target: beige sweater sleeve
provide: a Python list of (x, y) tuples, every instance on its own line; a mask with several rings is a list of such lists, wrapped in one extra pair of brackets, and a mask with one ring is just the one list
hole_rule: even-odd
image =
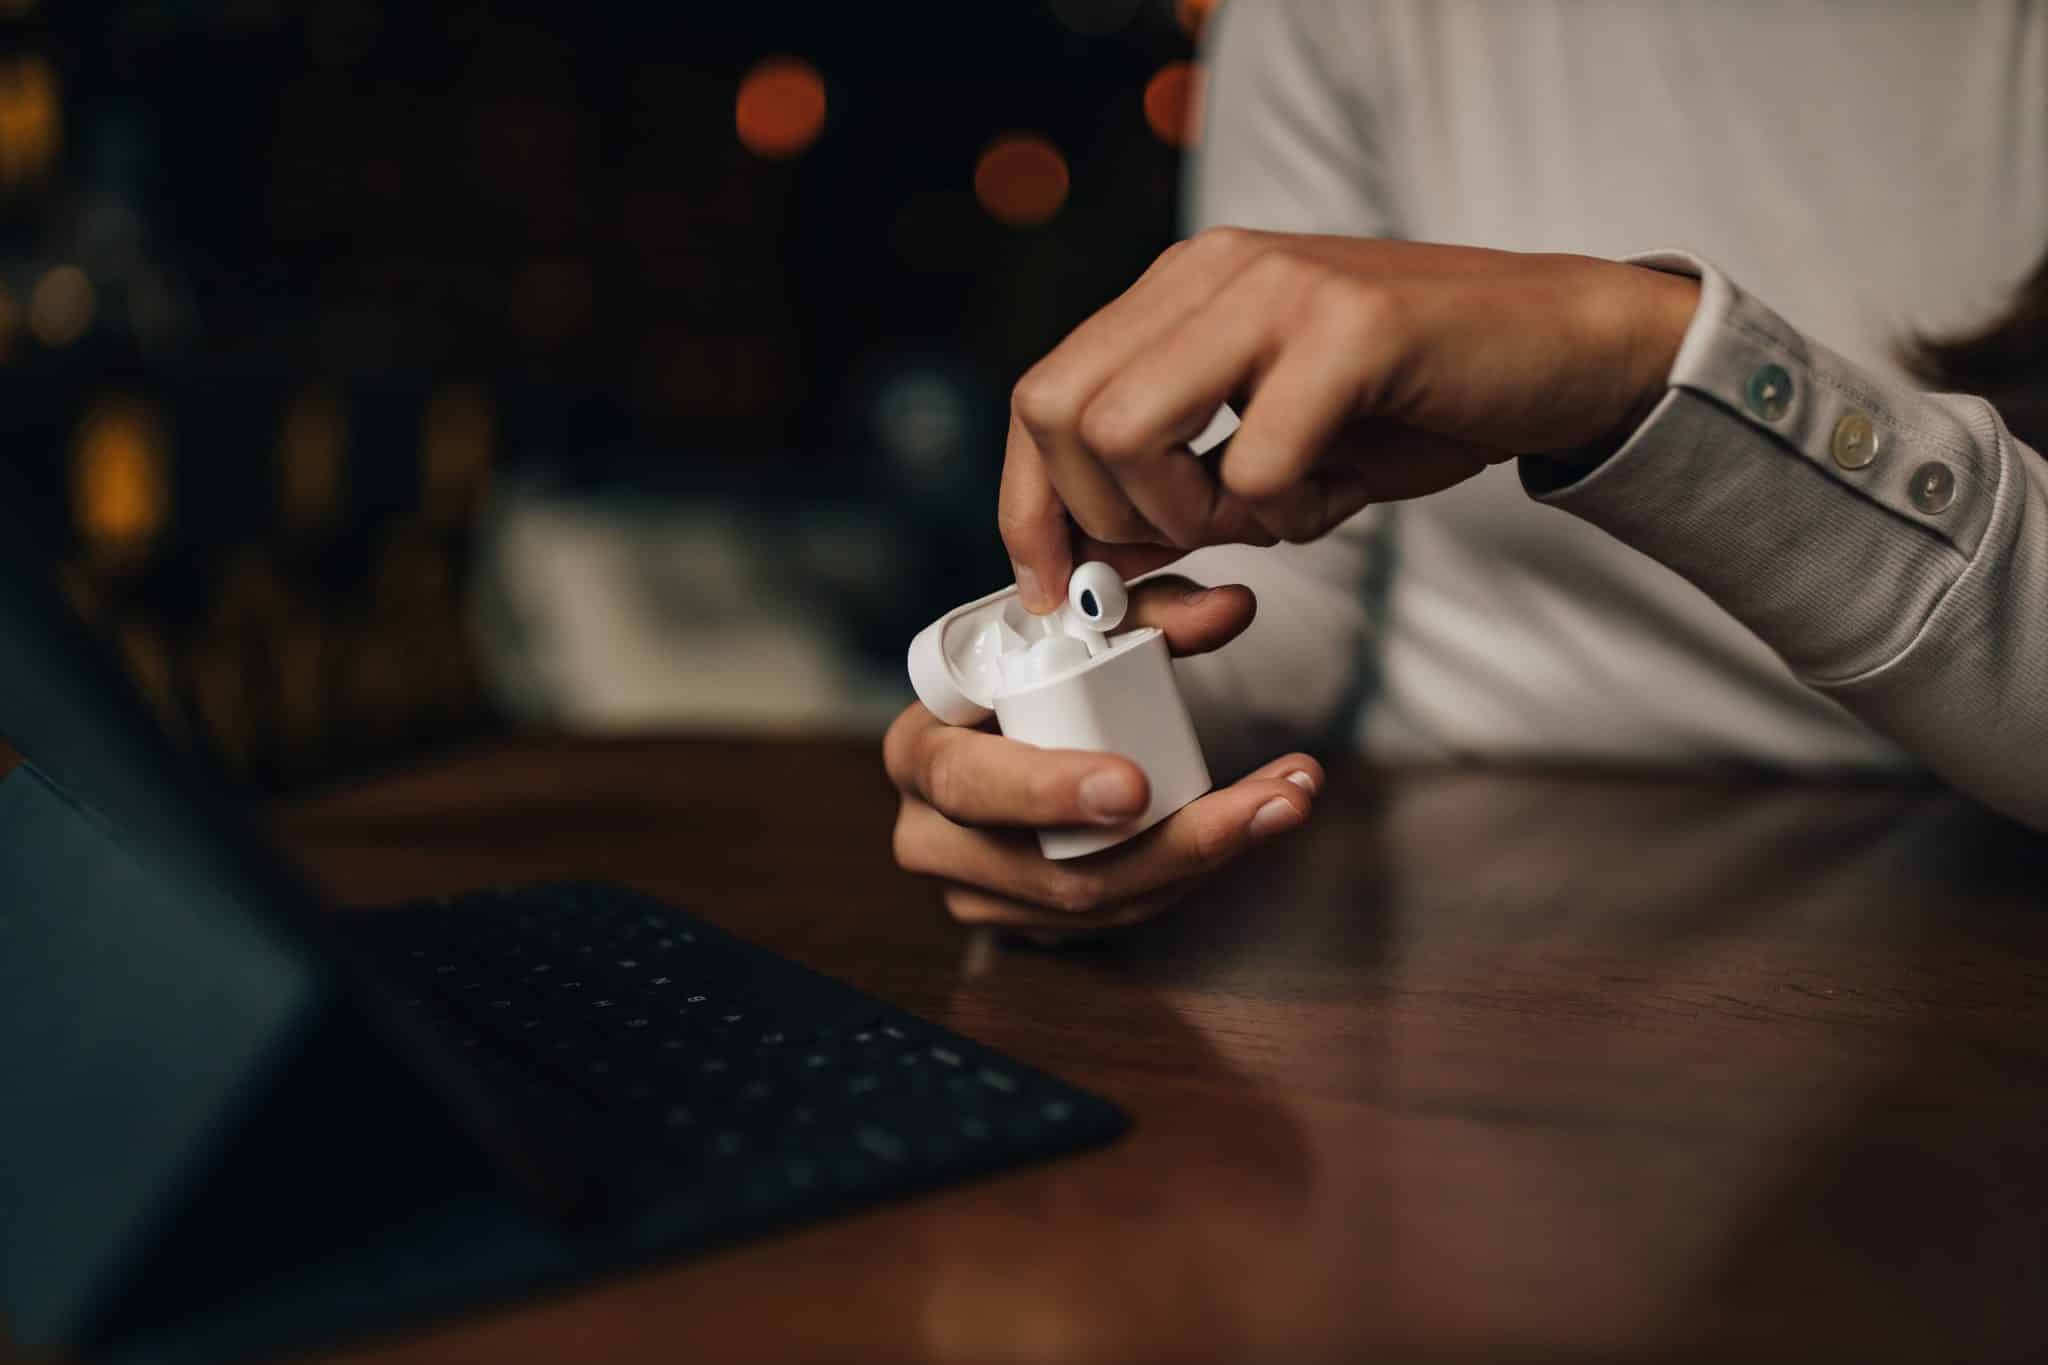
[(1681, 252), (1638, 257), (1637, 262), (1700, 277), (1703, 295), (1660, 405), (1622, 447), (1583, 477), (1552, 487), (1541, 463), (1524, 461), (1524, 481), (1541, 501), (1589, 521), (1690, 579), (1780, 654), (1801, 679), (1913, 753), (1951, 784), (2037, 827), (2048, 828), (2048, 461), (2015, 439), (1990, 404), (1970, 396), (1934, 394), (1861, 370), (1804, 336), (1709, 265)]

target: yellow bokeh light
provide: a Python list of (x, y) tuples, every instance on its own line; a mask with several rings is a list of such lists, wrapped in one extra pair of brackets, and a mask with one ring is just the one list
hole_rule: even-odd
[(73, 264), (63, 264), (46, 271), (37, 282), (30, 296), (29, 323), (38, 340), (48, 347), (59, 348), (77, 340), (90, 328), (96, 309), (96, 295), (90, 280), (82, 269)]
[(1026, 227), (1040, 225), (1056, 215), (1067, 197), (1070, 176), (1064, 157), (1050, 141), (1038, 134), (1016, 133), (997, 138), (983, 153), (975, 169), (974, 184), (977, 199), (992, 216), (1012, 226)]
[(756, 154), (769, 159), (789, 159), (807, 149), (821, 133), (827, 113), (825, 86), (814, 67), (796, 57), (771, 57), (757, 64), (741, 82), (735, 104), (735, 124), (740, 143)]
[(423, 425), (421, 468), (422, 509), (429, 520), (446, 525), (463, 521), (473, 513), (489, 477), (495, 433), (495, 415), (489, 396), (480, 388), (457, 386), (438, 392), (428, 405)]
[(46, 57), (30, 56), (0, 63), (0, 185), (15, 187), (38, 180), (50, 170), (61, 147), (62, 137), (60, 91), (55, 71)]
[(296, 396), (285, 412), (279, 439), (278, 497), (280, 519), (292, 531), (315, 531), (339, 521), (345, 480), (348, 427), (346, 412), (336, 396), (325, 389), (313, 389)]
[(169, 519), (171, 496), (167, 445), (162, 426), (153, 410), (134, 400), (118, 399), (97, 402), (80, 427), (72, 460), (73, 519), (82, 541), (103, 560), (125, 565), (144, 557), (162, 533)]

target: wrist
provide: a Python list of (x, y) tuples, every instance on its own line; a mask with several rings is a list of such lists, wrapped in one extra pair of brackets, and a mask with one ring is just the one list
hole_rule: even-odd
[(1523, 458), (1524, 478), (1544, 493), (1564, 486), (1595, 469), (1647, 421), (1667, 392), (1677, 356), (1697, 310), (1700, 293), (1698, 280), (1641, 266), (1618, 264), (1614, 300), (1609, 313), (1613, 371), (1622, 376), (1616, 419), (1603, 434), (1576, 447)]
[(1625, 436), (1653, 408), (1666, 391), (1680, 349), (1696, 313), (1701, 293), (1697, 279), (1643, 266), (1626, 265), (1638, 297), (1631, 311), (1636, 324), (1628, 345), (1629, 370), (1633, 377), (1634, 401), (1628, 406), (1635, 419), (1622, 429)]

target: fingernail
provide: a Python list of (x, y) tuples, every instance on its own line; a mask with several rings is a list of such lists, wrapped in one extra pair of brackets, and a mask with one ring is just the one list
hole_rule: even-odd
[(1260, 807), (1253, 816), (1248, 827), (1250, 835), (1255, 839), (1267, 837), (1295, 827), (1305, 818), (1305, 813), (1285, 798), (1274, 797)]
[(1094, 772), (1083, 778), (1078, 789), (1079, 802), (1083, 810), (1090, 818), (1103, 823), (1118, 823), (1137, 814), (1143, 797), (1139, 784), (1134, 775), (1123, 769), (1110, 768)]
[(1035, 570), (1013, 560), (1012, 567), (1020, 595), (1029, 606), (1042, 600), (1042, 584)]
[(1307, 770), (1295, 770), (1285, 775), (1285, 779), (1311, 795), (1316, 794), (1317, 788), (1314, 778)]

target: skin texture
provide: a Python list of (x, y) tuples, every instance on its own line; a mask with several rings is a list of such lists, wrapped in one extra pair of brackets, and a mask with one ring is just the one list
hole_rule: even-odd
[[(1218, 228), (1173, 246), (1123, 295), (1081, 325), (1015, 385), (998, 520), (1027, 606), (1041, 612), (1056, 606), (1075, 559), (1105, 558), (1128, 575), (1154, 568), (1201, 544), (1312, 540), (1368, 504), (1435, 493), (1512, 456), (1584, 449), (1626, 431), (1661, 391), (1697, 301), (1697, 284), (1681, 277), (1592, 258)], [(1223, 401), (1242, 403), (1243, 426), (1218, 460), (1194, 461), (1182, 448)]]
[[(1371, 503), (1437, 492), (1513, 456), (1596, 450), (1616, 443), (1659, 398), (1698, 299), (1694, 281), (1593, 258), (1218, 229), (1171, 247), (1128, 291), (1081, 325), (1014, 389), (998, 519), (1027, 608), (1056, 610), (1075, 562), (1106, 560), (1127, 577), (1150, 571), (1201, 545), (1311, 540)], [(1057, 864), (1041, 856), (1031, 831), (1049, 825), (1118, 823), (1145, 806), (1144, 774), (1120, 756), (1040, 750), (987, 732), (946, 727), (915, 703), (896, 720), (885, 742), (885, 763), (901, 797), (893, 850), (902, 867), (935, 878), (955, 919), (1051, 938), (1130, 923), (1155, 913), (1249, 847), (1305, 823), (1326, 775), (1310, 755), (1288, 754), (1190, 805), (1144, 835), (1092, 857)], [(1163, 628), (1177, 656), (1219, 648), (1249, 625), (1256, 603), (1242, 586), (1204, 590), (1170, 577), (1134, 589), (1129, 621)], [(1195, 460), (1183, 448), (1224, 401), (1238, 403), (1244, 424), (1218, 459)]]

